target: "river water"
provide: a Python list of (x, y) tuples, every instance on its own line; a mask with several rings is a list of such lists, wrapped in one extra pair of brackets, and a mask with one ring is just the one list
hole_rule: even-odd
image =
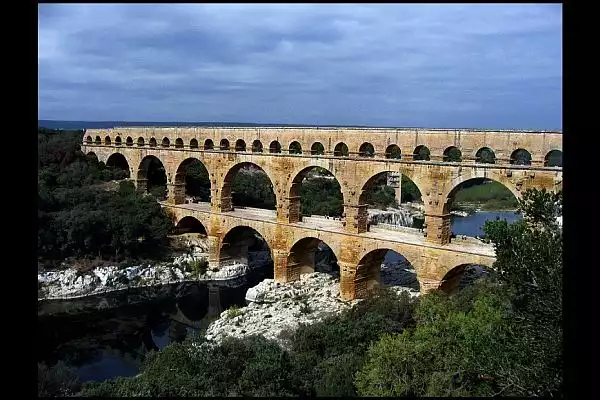
[[(272, 278), (272, 264), (264, 269), (251, 273), (244, 284), (236, 288), (228, 287), (221, 283), (189, 283), (166, 285), (161, 287), (133, 289), (79, 299), (38, 302), (38, 361), (52, 366), (61, 360), (74, 367), (81, 381), (100, 381), (120, 376), (133, 376), (137, 374), (144, 356), (149, 350), (159, 350), (171, 342), (183, 340), (187, 336), (201, 332), (226, 309), (233, 305), (245, 306), (245, 293), (248, 288), (254, 286), (265, 278)], [(465, 217), (452, 217), (452, 229), (455, 234), (473, 236), (484, 235), (480, 228), (486, 219), (504, 218), (511, 222), (521, 218), (512, 211), (482, 212)], [(402, 256), (394, 252), (388, 252), (385, 262), (404, 260)]]

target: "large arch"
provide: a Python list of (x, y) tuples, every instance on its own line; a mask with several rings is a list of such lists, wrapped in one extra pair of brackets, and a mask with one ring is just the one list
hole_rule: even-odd
[(311, 155), (324, 155), (325, 153), (325, 149), (322, 143), (318, 142), (316, 142), (312, 144), (311, 149)]
[(385, 158), (392, 159), (401, 159), (401, 154), (402, 156), (401, 150), (399, 146), (395, 144), (390, 144), (386, 149), (385, 154)]
[(166, 191), (167, 177), (165, 168), (161, 160), (157, 157), (153, 155), (146, 155), (141, 161), (137, 173), (137, 191), (141, 193), (151, 193), (160, 200), (166, 198)]
[(246, 144), (244, 140), (242, 139), (238, 139), (236, 142), (235, 147), (235, 151), (238, 152), (245, 152), (246, 150)]
[(338, 276), (339, 274), (338, 256), (330, 246), (320, 239), (315, 237), (305, 237), (295, 242), (288, 254), (286, 266), (287, 269), (286, 274), (288, 280), (293, 281), (299, 279), (301, 274), (316, 272), (323, 272)]
[[(390, 248), (379, 248), (370, 251), (363, 255), (358, 264), (354, 278), (354, 284), (357, 298), (362, 298), (366, 296), (372, 291), (383, 285), (398, 286), (404, 286), (405, 284), (399, 282), (397, 277), (389, 277), (393, 274), (386, 274), (386, 279), (390, 279), (389, 283), (382, 280), (382, 265), (388, 253), (392, 252), (400, 256), (404, 261), (404, 265), (398, 265), (396, 267), (414, 271), (409, 260), (395, 250)], [(416, 275), (413, 271), (414, 281), (405, 285), (414, 289), (420, 289)]]
[[(276, 209), (277, 203), (277, 199), (273, 189), (273, 178), (263, 168), (256, 164), (249, 162), (243, 162), (236, 164), (230, 168), (224, 178), (220, 193), (221, 212), (234, 210), (234, 200), (232, 191), (236, 177), (241, 170), (261, 170), (268, 181), (269, 186), (268, 190), (272, 193), (272, 199), (264, 198), (262, 197), (258, 199), (253, 198), (243, 199), (244, 194), (240, 193), (236, 193), (238, 199), (245, 203), (252, 202), (256, 202), (251, 207), (272, 209), (267, 204), (271, 199), (274, 203), (273, 209)], [(260, 192), (259, 196), (267, 196), (269, 193)], [(253, 178), (258, 179), (262, 178), (256, 178), (256, 173)], [(252, 191), (256, 189), (256, 187), (252, 187)], [(249, 175), (253, 175), (250, 171)]]
[(114, 153), (109, 156), (106, 162), (106, 167), (111, 168), (122, 170), (124, 173), (122, 178), (118, 177), (121, 179), (130, 177), (130, 168), (129, 163), (124, 155), (120, 153)]
[(562, 167), (563, 165), (563, 154), (561, 150), (554, 149), (554, 150), (549, 151), (546, 155), (544, 159), (544, 166), (551, 167)]
[(191, 216), (187, 216), (180, 219), (176, 224), (174, 228), (174, 234), (193, 233), (198, 233), (205, 236), (207, 235), (207, 229), (199, 220)]
[[(306, 167), (302, 167), (299, 171), (295, 171), (289, 189), (288, 222), (292, 223), (302, 221), (302, 189), (304, 180), (309, 177), (311, 171), (320, 172), (320, 176), (326, 176), (326, 178), (313, 176), (312, 179), (326, 179), (325, 184), (339, 186), (339, 193), (341, 198), (324, 198), (317, 204), (313, 204), (318, 208), (309, 213), (315, 212), (315, 215), (321, 215), (329, 217), (339, 217), (343, 214), (344, 194), (340, 183), (335, 176), (328, 170), (319, 166), (311, 165)], [(335, 213), (334, 208), (338, 208), (340, 212)]]
[(476, 163), (484, 163), (495, 164), (496, 159), (494, 151), (491, 148), (487, 147), (482, 147), (477, 151), (475, 156), (476, 158)]
[[(253, 258), (260, 254), (263, 257), (268, 257), (267, 264), (272, 264), (273, 257), (272, 252), (272, 247), (267, 236), (265, 236), (264, 232), (260, 232), (254, 228), (244, 225), (239, 225), (230, 229), (221, 239), (219, 245), (219, 260), (220, 266), (224, 266), (232, 264), (239, 263), (247, 265), (253, 262)], [(273, 274), (272, 267), (270, 273)]]
[(174, 204), (182, 204), (188, 202), (188, 198), (193, 202), (210, 202), (211, 192), (211, 184), (210, 175), (204, 163), (197, 158), (191, 157), (181, 162), (176, 170), (175, 179)]
[(519, 148), (512, 152), (510, 159), (510, 163), (516, 165), (531, 165), (531, 163), (532, 157), (530, 152), (525, 149), (521, 148)]
[(334, 148), (334, 156), (339, 157), (348, 157), (349, 155), (349, 151), (348, 146), (343, 142), (339, 142)]
[(455, 293), (459, 290), (468, 285), (473, 281), (489, 273), (489, 270), (491, 266), (478, 264), (463, 263), (449, 270), (442, 279), (439, 288), (442, 291), (447, 294), (451, 294)]
[(362, 157), (369, 157), (371, 158), (375, 156), (375, 151), (374, 147), (371, 143), (367, 142), (365, 142), (360, 146), (359, 151), (359, 156)]
[(429, 161), (430, 159), (430, 151), (428, 147), (424, 145), (420, 145), (415, 148), (415, 149), (413, 153), (413, 160), (418, 161)]
[(252, 144), (252, 152), (262, 153), (263, 151), (263, 146), (260, 140), (254, 140)]
[(443, 155), (443, 161), (446, 162), (461, 162), (462, 160), (462, 152), (457, 147), (453, 146), (449, 146), (444, 150)]

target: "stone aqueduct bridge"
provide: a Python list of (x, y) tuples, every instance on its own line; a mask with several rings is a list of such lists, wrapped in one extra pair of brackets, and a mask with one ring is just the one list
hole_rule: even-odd
[[(275, 279), (282, 282), (298, 279), (301, 272), (313, 270), (316, 246), (321, 239), (333, 250), (340, 266), (341, 296), (345, 299), (361, 298), (378, 281), (380, 264), (388, 248), (406, 257), (415, 269), (423, 291), (455, 282), (467, 263), (492, 265), (495, 255), (492, 247), (472, 239), (450, 239), (450, 204), (458, 185), (473, 178), (488, 178), (502, 183), (518, 198), (525, 189), (533, 187), (554, 190), (562, 188), (562, 167), (545, 167), (550, 151), (562, 151), (562, 134), (557, 132), (355, 128), (281, 128), (183, 127), (167, 128), (145, 127), (116, 128), (110, 129), (88, 129), (84, 135), (82, 150), (95, 155), (109, 165), (112, 158), (123, 156), (139, 191), (145, 191), (149, 160), (154, 156), (162, 162), (167, 176), (168, 200), (162, 205), (169, 209), (176, 223), (187, 217), (194, 217), (203, 224), (210, 239), (210, 264), (217, 267), (228, 257), (247, 253), (247, 249), (226, 234), (238, 226), (252, 227), (265, 239), (271, 250), (275, 268)], [(397, 232), (368, 226), (366, 196), (376, 178), (388, 172), (400, 173), (411, 179), (420, 190), (425, 207), (426, 238), (422, 233)], [(333, 174), (340, 184), (344, 203), (344, 216), (341, 221), (301, 217), (299, 190), (304, 176), (313, 167), (325, 168)], [(232, 182), (238, 170), (250, 164), (258, 165), (270, 178), (276, 199), (276, 210), (234, 209), (231, 199)], [(211, 203), (185, 204), (185, 170), (194, 159), (201, 161), (208, 171), (211, 184)], [(531, 156), (531, 165), (516, 165), (510, 162), (515, 150), (526, 149)], [(413, 156), (422, 145), (430, 150), (430, 161), (414, 161)], [(462, 162), (445, 162), (446, 155), (452, 147), (461, 151)], [(479, 157), (482, 148), (493, 150), (494, 163), (484, 163)]]

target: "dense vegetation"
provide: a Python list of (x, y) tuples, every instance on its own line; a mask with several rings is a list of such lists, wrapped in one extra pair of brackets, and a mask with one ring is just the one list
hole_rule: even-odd
[(201, 345), (203, 338), (192, 339), (180, 344), (171, 344), (159, 353), (153, 353), (145, 360), (141, 375), (133, 378), (121, 378), (100, 383), (85, 383), (81, 394), (89, 396), (292, 396), (303, 395), (332, 396), (556, 396), (562, 393), (562, 232), (554, 219), (561, 214), (562, 196), (534, 190), (525, 192), (518, 209), (525, 215), (524, 220), (509, 224), (505, 221), (487, 221), (484, 229), (496, 248), (497, 259), (493, 274), (451, 296), (437, 291), (423, 296), (416, 302), (383, 291), (378, 295), (361, 303), (354, 309), (309, 326), (303, 326), (294, 333), (284, 331), (282, 338), (288, 345), (284, 347), (260, 337), (229, 339), (214, 347)]
[(453, 209), (465, 209), (480, 208), (484, 210), (495, 210), (516, 209), (517, 205), (517, 199), (510, 190), (500, 183), (493, 181), (472, 180), (464, 183), (455, 194), (453, 205)]
[(61, 261), (68, 257), (110, 257), (117, 260), (125, 256), (139, 256), (160, 248), (173, 223), (152, 197), (136, 194), (131, 181), (122, 181), (116, 190), (107, 190), (106, 182), (125, 177), (125, 172), (117, 168), (109, 168), (92, 157), (88, 157), (78, 150), (83, 131), (55, 131), (40, 129), (38, 133), (38, 257), (45, 262)]

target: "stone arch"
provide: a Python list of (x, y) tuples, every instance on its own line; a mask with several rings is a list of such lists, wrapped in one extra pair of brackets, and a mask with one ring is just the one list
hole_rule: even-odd
[(334, 148), (334, 156), (339, 157), (347, 157), (349, 156), (349, 152), (348, 147), (344, 142), (339, 142)]
[(302, 154), (302, 149), (301, 144), (297, 141), (293, 141), (289, 146), (288, 152), (290, 153), (288, 154)]
[(238, 139), (236, 142), (235, 147), (235, 151), (238, 152), (245, 152), (246, 150), (246, 144), (244, 140), (242, 139)]
[(311, 149), (311, 155), (324, 155), (325, 153), (325, 149), (322, 143), (318, 142), (316, 142), (312, 144)]
[(461, 162), (462, 160), (462, 152), (455, 146), (449, 146), (444, 150), (443, 155), (443, 161), (446, 162)]
[(399, 146), (395, 144), (390, 144), (386, 149), (385, 154), (385, 158), (392, 159), (401, 159), (401, 150)]
[(153, 137), (152, 137), (149, 142), (149, 146), (152, 147), (157, 147), (157, 140)]
[(427, 161), (431, 160), (430, 159), (430, 151), (428, 147), (424, 145), (420, 145), (415, 148), (415, 149), (413, 153), (413, 160), (418, 161), (422, 160)]
[[(211, 187), (211, 183), (210, 174), (204, 163), (196, 157), (190, 157), (181, 162), (178, 167), (175, 174), (174, 198), (173, 200), (174, 204), (184, 204), (186, 201), (186, 197), (188, 194), (194, 197), (200, 197), (202, 201), (210, 201)], [(200, 165), (200, 171), (206, 172), (208, 184), (204, 186), (200, 184), (198, 188), (193, 188), (201, 193), (188, 193), (188, 183), (187, 175), (189, 167), (194, 166), (195, 165)], [(203, 191), (201, 188), (208, 189)]]
[(229, 151), (230, 149), (230, 144), (228, 140), (224, 138), (220, 141), (219, 149), (223, 151)]
[(263, 146), (260, 140), (254, 140), (252, 144), (252, 152), (262, 153), (263, 151)]
[(184, 148), (184, 144), (182, 139), (181, 138), (177, 138), (175, 142), (175, 148)]
[(479, 267), (483, 271), (488, 270), (490, 266), (478, 264), (464, 263), (454, 267), (447, 272), (442, 279), (438, 289), (448, 294), (452, 294), (459, 290), (464, 277), (466, 272), (470, 269)]
[(120, 146), (118, 145), (122, 145), (122, 140), (120, 136), (116, 136), (115, 141), (115, 145)]
[(161, 145), (163, 147), (170, 147), (170, 140), (166, 137), (165, 136), (162, 140)]
[(143, 137), (139, 137), (137, 141), (137, 145), (140, 146), (140, 147), (145, 145), (145, 142)]
[[(316, 272), (325, 272), (335, 275), (339, 274), (339, 263), (338, 265), (339, 256), (335, 253), (334, 249), (321, 239), (314, 237), (304, 237), (295, 242), (288, 253), (286, 267), (286, 281), (294, 281), (299, 279), (301, 274)], [(317, 254), (321, 251), (326, 251), (332, 256), (330, 260), (326, 260), (327, 264), (332, 264), (324, 271), (318, 271), (321, 266)]]
[(546, 154), (546, 155), (544, 159), (544, 166), (549, 167), (561, 167), (563, 166), (562, 162), (563, 154), (561, 150), (555, 149), (550, 151)]
[(92, 137), (88, 135), (86, 138), (86, 143), (89, 145), (93, 143), (93, 141)]
[(99, 163), (99, 159), (96, 153), (92, 151), (89, 151), (86, 156), (88, 160), (93, 160), (94, 163), (97, 164)]
[(214, 148), (214, 142), (210, 139), (206, 139), (204, 143), (204, 150), (213, 150)]
[(261, 226), (252, 227), (247, 225), (238, 225), (229, 229), (229, 231), (221, 237), (219, 245), (219, 262), (221, 266), (237, 263), (248, 265), (252, 257), (252, 252), (259, 251), (267, 251), (272, 263), (273, 256), (272, 253), (272, 246), (268, 236), (263, 232), (259, 231)]
[(295, 171), (288, 191), (289, 196), (288, 211), (288, 222), (292, 223), (302, 221), (301, 204), (301, 197), (300, 193), (303, 181), (312, 170), (318, 169), (326, 171), (330, 175), (331, 175), (340, 187), (341, 203), (343, 206), (345, 198), (343, 188), (338, 180), (333, 173), (327, 169), (316, 165), (308, 165), (310, 166), (302, 167)]
[(371, 158), (375, 156), (375, 151), (374, 147), (371, 143), (367, 142), (365, 142), (360, 146), (359, 151), (359, 156), (362, 157), (367, 157)]
[(174, 234), (191, 233), (198, 233), (204, 236), (208, 235), (207, 234), (207, 230), (205, 226), (199, 220), (192, 216), (186, 216), (178, 220), (174, 228)]
[[(360, 259), (356, 269), (356, 272), (353, 278), (354, 282), (355, 298), (364, 298), (372, 291), (383, 284), (382, 277), (382, 269), (381, 267), (388, 253), (391, 252), (395, 253), (401, 256), (412, 269), (411, 263), (404, 255), (393, 248), (378, 248), (365, 252)], [(420, 288), (417, 280), (415, 287)]]
[(281, 144), (276, 140), (274, 141), (272, 141), (269, 146), (269, 152), (272, 153), (281, 153)]
[(194, 149), (198, 149), (199, 145), (198, 144), (198, 140), (194, 138), (190, 140), (189, 148)]
[(154, 190), (159, 190), (157, 188), (164, 189), (164, 193), (159, 198), (166, 196), (166, 185), (168, 181), (165, 167), (162, 161), (157, 157), (153, 155), (147, 155), (140, 162), (137, 173), (137, 191), (143, 193), (148, 193)]
[(112, 153), (108, 158), (106, 162), (107, 167), (117, 168), (126, 172), (124, 178), (130, 178), (130, 165), (128, 161), (124, 155), (120, 153)]
[(104, 144), (107, 145), (111, 145), (111, 140), (110, 136), (107, 135), (104, 140)]
[(128, 136), (126, 140), (126, 145), (129, 146), (133, 146), (134, 143), (132, 137)]
[(519, 148), (512, 152), (510, 159), (510, 164), (519, 165), (531, 165), (531, 163), (532, 157), (530, 152), (525, 149), (521, 148)]
[(249, 167), (256, 168), (265, 173), (270, 183), (270, 188), (275, 198), (275, 210), (277, 206), (278, 199), (273, 189), (274, 185), (274, 180), (270, 173), (257, 164), (250, 162), (240, 162), (240, 163), (233, 165), (228, 171), (224, 178), (220, 192), (220, 204), (221, 212), (229, 211), (233, 211), (234, 209), (232, 194), (233, 183), (236, 175), (241, 169)]
[(494, 151), (491, 148), (487, 147), (482, 147), (477, 151), (475, 155), (476, 159), (476, 163), (484, 163), (495, 164), (496, 158)]
[(96, 136), (95, 139), (94, 143), (97, 145), (100, 145), (102, 143), (101, 140), (100, 136)]

